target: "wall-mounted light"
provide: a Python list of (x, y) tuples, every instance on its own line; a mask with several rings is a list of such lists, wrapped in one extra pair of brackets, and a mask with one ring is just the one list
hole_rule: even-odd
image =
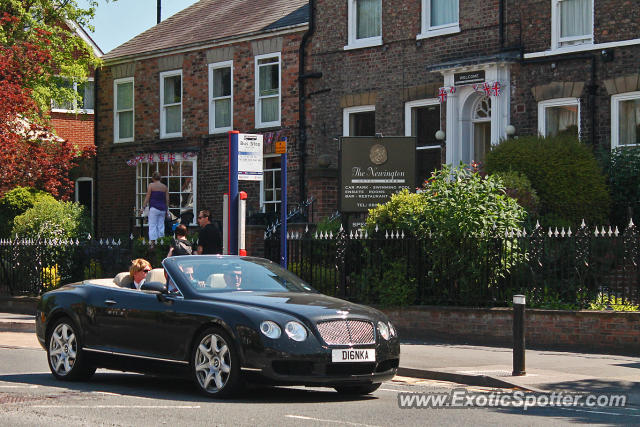
[(445, 132), (441, 130), (438, 130), (435, 134), (435, 136), (436, 140), (441, 141), (443, 141), (445, 138)]
[(507, 135), (507, 136), (511, 136), (515, 135), (516, 131), (516, 128), (512, 125), (510, 124), (506, 126), (505, 131)]

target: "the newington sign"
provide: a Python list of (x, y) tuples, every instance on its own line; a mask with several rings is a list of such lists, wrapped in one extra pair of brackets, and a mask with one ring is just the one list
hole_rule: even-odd
[(387, 202), (391, 195), (405, 188), (412, 190), (415, 185), (415, 137), (343, 137), (341, 141), (340, 162), (340, 187), (341, 191), (340, 204), (340, 212), (365, 212), (379, 204)]

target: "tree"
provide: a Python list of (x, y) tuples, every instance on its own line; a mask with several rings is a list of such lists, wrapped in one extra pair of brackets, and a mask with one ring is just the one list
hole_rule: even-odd
[[(0, 27), (0, 45), (6, 48), (23, 46), (27, 44), (48, 52), (51, 59), (41, 65), (39, 74), (22, 69), (25, 78), (23, 84), (32, 90), (30, 94), (44, 114), (49, 110), (51, 100), (61, 103), (75, 100), (82, 101), (69, 86), (61, 85), (62, 80), (75, 80), (79, 82), (85, 81), (90, 69), (99, 65), (100, 61), (94, 55), (92, 50), (75, 32), (73, 26), (78, 25), (91, 29), (90, 21), (94, 15), (97, 0), (88, 0), (86, 9), (79, 7), (76, 0), (0, 0), (0, 11), (3, 11), (5, 20)], [(46, 33), (46, 38), (41, 37)]]
[(75, 91), (60, 84), (60, 79), (74, 79), (79, 82), (86, 78), (89, 68), (99, 64), (92, 51), (72, 29), (75, 24), (87, 25), (93, 15), (96, 1), (89, 1), (90, 9), (80, 9), (75, 0), (0, 0), (0, 10), (4, 11), (0, 19), (0, 122), (0, 195), (9, 189), (19, 186), (29, 186), (45, 190), (56, 196), (67, 198), (74, 185), (67, 176), (79, 159), (93, 154), (94, 147), (82, 149), (56, 137), (49, 126), (48, 114), (51, 100), (61, 103), (78, 98)]
[[(0, 45), (0, 135), (0, 194), (17, 186), (29, 186), (45, 190), (57, 196), (66, 196), (73, 187), (73, 183), (68, 179), (69, 170), (76, 165), (77, 160), (92, 153), (91, 149), (82, 150), (54, 136), (42, 114), (42, 110), (32, 95), (34, 91), (29, 85), (38, 80), (38, 76), (50, 69), (54, 60), (51, 51), (53, 46), (49, 41), (50, 34), (46, 30), (34, 29), (30, 41), (16, 42), (9, 46)], [(0, 20), (0, 29), (19, 25), (19, 19), (5, 14)]]

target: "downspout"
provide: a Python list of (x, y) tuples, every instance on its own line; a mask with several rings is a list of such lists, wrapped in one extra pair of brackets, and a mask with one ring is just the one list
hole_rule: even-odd
[(500, 0), (499, 3), (499, 11), (498, 9), (499, 17), (498, 16), (499, 23), (499, 50), (503, 52), (504, 46), (504, 1), (506, 0)]
[(300, 191), (299, 202), (304, 203), (306, 199), (305, 177), (306, 165), (306, 148), (307, 136), (306, 129), (305, 84), (306, 78), (313, 77), (305, 75), (305, 62), (306, 46), (315, 30), (315, 0), (309, 0), (309, 26), (302, 38), (299, 50), (299, 71), (298, 75), (299, 105), (299, 142), (298, 146), (300, 154), (299, 169), (299, 185)]
[(94, 139), (95, 153), (94, 157), (93, 186), (92, 192), (93, 202), (94, 205), (92, 206), (94, 214), (93, 223), (94, 228), (93, 235), (97, 235), (98, 225), (98, 217), (99, 213), (98, 204), (98, 169), (99, 165), (98, 160), (98, 123), (99, 105), (98, 101), (99, 87), (99, 77), (100, 69), (99, 67), (95, 69), (94, 76), (94, 91), (95, 95), (94, 100)]

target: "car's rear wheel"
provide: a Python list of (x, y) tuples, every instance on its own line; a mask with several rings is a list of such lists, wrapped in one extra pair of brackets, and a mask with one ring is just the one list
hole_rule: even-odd
[(341, 394), (352, 395), (364, 395), (369, 394), (377, 390), (381, 385), (381, 383), (365, 383), (367, 384), (343, 386), (339, 386), (335, 387), (336, 391)]
[(71, 319), (64, 317), (57, 320), (50, 330), (47, 342), (47, 356), (50, 369), (53, 375), (60, 380), (85, 380), (91, 377), (95, 373), (96, 367), (87, 362), (86, 357), (79, 339), (77, 329)]
[(235, 346), (229, 335), (220, 328), (213, 327), (207, 329), (200, 334), (196, 340), (192, 353), (191, 367), (194, 380), (201, 392), (212, 397), (228, 397), (237, 392), (241, 386), (239, 357)]

